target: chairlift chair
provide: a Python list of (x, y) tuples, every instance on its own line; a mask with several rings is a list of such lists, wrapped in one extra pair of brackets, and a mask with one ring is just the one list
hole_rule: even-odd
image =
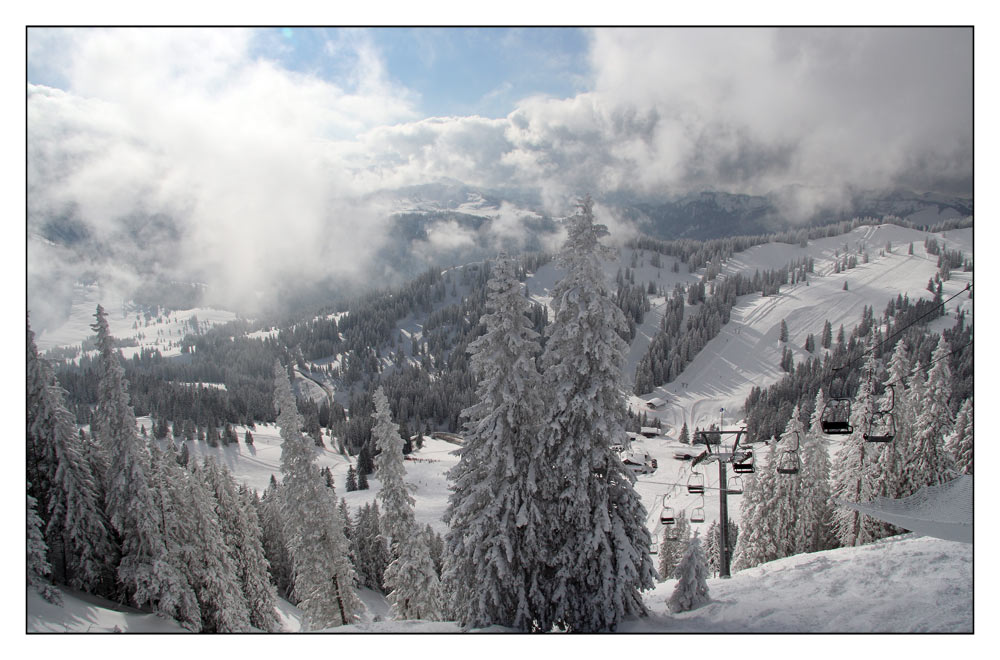
[(698, 472), (693, 472), (689, 477), (687, 485), (688, 492), (692, 494), (704, 494), (704, 475)]
[(895, 420), (892, 411), (894, 407), (895, 399), (895, 390), (893, 384), (889, 383), (887, 391), (888, 397), (888, 405), (873, 412), (870, 417), (867, 430), (863, 435), (864, 440), (868, 442), (889, 442), (893, 440), (895, 433)]
[(666, 526), (675, 524), (675, 518), (674, 511), (672, 507), (665, 507), (661, 513), (660, 522)]
[(800, 461), (798, 455), (798, 450), (800, 446), (800, 436), (798, 432), (794, 432), (795, 444), (793, 448), (784, 450), (780, 458), (776, 467), (777, 473), (787, 475), (795, 474), (799, 472)]
[(650, 544), (649, 553), (652, 555), (657, 555), (658, 553), (659, 545), (657, 542), (653, 542)]
[(729, 478), (727, 489), (727, 494), (743, 494), (743, 481), (741, 477), (737, 476), (733, 476)]
[(778, 474), (789, 475), (799, 473), (799, 459), (796, 451), (792, 450), (785, 450), (782, 454), (778, 462), (776, 470)]
[(744, 457), (738, 460), (734, 460), (732, 463), (733, 472), (737, 474), (745, 474), (754, 473), (755, 470), (754, 465), (754, 458), (751, 450), (747, 449)]
[(829, 399), (825, 405), (821, 418), (821, 425), (823, 433), (830, 435), (838, 435), (849, 434), (853, 432), (853, 427), (849, 424), (849, 420), (851, 411), (851, 399), (843, 397)]
[(891, 442), (895, 434), (895, 424), (894, 415), (888, 411), (878, 411), (873, 413), (870, 419), (867, 432), (863, 434), (864, 440), (868, 442)]
[(689, 521), (692, 523), (705, 523), (705, 512), (703, 506), (700, 506), (693, 509)]

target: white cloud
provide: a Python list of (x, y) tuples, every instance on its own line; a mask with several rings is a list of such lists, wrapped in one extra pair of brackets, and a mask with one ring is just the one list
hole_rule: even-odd
[[(761, 194), (780, 189), (789, 209), (805, 214), (817, 204), (835, 202), (848, 189), (900, 185), (959, 188), (971, 180), (971, 45), (967, 30), (605, 29), (590, 32), (590, 91), (567, 98), (525, 98), (506, 118), (460, 117), (419, 118), (414, 110), (420, 94), (397, 83), (365, 31), (331, 31), (326, 50), (337, 85), (317, 74), (294, 73), (261, 56), (261, 35), (244, 29), (30, 30), (28, 35), (29, 67), (66, 90), (29, 85), (29, 222), (72, 210), (97, 237), (127, 239), (122, 219), (134, 213), (169, 215), (180, 223), (179, 251), (163, 257), (159, 268), (200, 276), (225, 298), (249, 298), (291, 278), (346, 277), (368, 271), (385, 233), (386, 210), (360, 200), (373, 191), (449, 178), (484, 187), (527, 188), (540, 193), (548, 213), (568, 214), (577, 195), (624, 191), (661, 196), (708, 189)], [(459, 248), (472, 238), (451, 227), (432, 232), (426, 250)], [(508, 241), (521, 221), (502, 210), (494, 234)]]

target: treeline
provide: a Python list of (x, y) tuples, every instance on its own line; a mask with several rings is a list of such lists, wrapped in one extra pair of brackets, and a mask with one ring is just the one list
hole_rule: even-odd
[[(872, 349), (877, 360), (886, 361), (900, 341), (905, 341), (916, 365), (921, 363), (926, 371), (939, 336), (927, 330), (926, 324), (944, 314), (941, 299), (909, 301), (909, 297), (901, 294), (887, 305), (881, 319), (876, 320), (873, 309), (866, 306), (859, 324), (846, 337), (842, 326), (837, 339), (823, 357), (817, 356), (796, 364), (792, 372), (770, 387), (753, 387), (745, 403), (745, 419), (750, 437), (765, 439), (778, 436), (786, 426), (795, 407), (800, 409), (800, 421), (807, 423), (814, 411), (816, 394), (822, 388), (827, 397), (854, 397), (860, 382), (866, 375), (863, 368), (865, 354)], [(944, 331), (943, 335), (955, 352), (948, 359), (953, 377), (952, 392), (948, 405), (954, 414), (973, 393), (973, 327), (965, 322), (965, 313), (959, 313), (956, 325)], [(875, 395), (883, 395), (876, 383)]]
[(882, 218), (861, 217), (820, 226), (769, 234), (730, 237), (703, 241), (689, 239), (663, 240), (642, 236), (626, 241), (626, 247), (648, 250), (677, 258), (687, 264), (689, 272), (694, 272), (709, 265), (713, 260), (724, 261), (736, 253), (754, 246), (774, 242), (805, 246), (807, 241), (842, 235), (864, 225), (891, 224), (935, 233), (974, 226), (972, 217), (956, 218), (931, 225), (915, 223), (895, 216), (886, 216)]
[[(781, 268), (762, 272), (756, 271), (751, 278), (739, 273), (716, 278), (710, 283), (706, 274), (698, 283), (689, 285), (686, 290), (678, 283), (667, 305), (659, 332), (636, 367), (633, 392), (639, 396), (675, 379), (711, 339), (718, 335), (723, 325), (729, 322), (731, 311), (739, 296), (759, 292), (764, 296), (778, 294), (781, 285), (804, 280), (813, 269), (813, 259), (803, 258)], [(688, 305), (698, 306), (684, 321), (685, 297)], [(710, 293), (706, 297), (706, 283)]]

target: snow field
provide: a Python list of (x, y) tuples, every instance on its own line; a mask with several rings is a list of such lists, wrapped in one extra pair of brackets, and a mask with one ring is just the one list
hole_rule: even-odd
[[(731, 579), (708, 579), (710, 603), (687, 613), (670, 614), (666, 606), (677, 580), (665, 580), (643, 596), (651, 616), (623, 620), (619, 633), (806, 633), (873, 632), (896, 633), (967, 633), (973, 630), (972, 576), (973, 549), (970, 545), (909, 534), (882, 540), (868, 545), (792, 556), (735, 573)], [(130, 632), (186, 632), (173, 622), (63, 589), (64, 606), (47, 603), (31, 590), (28, 594), (28, 632), (75, 632), (120, 630)], [(387, 621), (384, 598), (364, 589), (360, 594), (368, 609), (361, 623), (324, 631), (343, 633), (393, 633), (400, 632), (445, 633), (461, 632), (453, 622)], [(287, 602), (279, 599), (279, 610), (284, 632), (298, 631), (302, 614)], [(492, 627), (475, 632), (504, 632), (504, 628)]]

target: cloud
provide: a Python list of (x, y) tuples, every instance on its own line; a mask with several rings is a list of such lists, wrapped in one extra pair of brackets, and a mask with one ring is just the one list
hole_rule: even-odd
[[(211, 295), (228, 304), (277, 296), (291, 281), (344, 280), (387, 270), (372, 263), (386, 238), (390, 206), (372, 192), (448, 178), (485, 188), (533, 191), (551, 216), (569, 214), (579, 194), (669, 197), (705, 190), (774, 195), (787, 211), (806, 218), (814, 208), (842, 203), (853, 190), (900, 186), (944, 192), (971, 193), (971, 32), (963, 29), (607, 29), (588, 31), (590, 79), (574, 81), (586, 91), (564, 98), (534, 96), (520, 100), (505, 118), (458, 116), (423, 118), (415, 111), (421, 94), (394, 79), (369, 32), (356, 30), (322, 32), (324, 58), (313, 72), (293, 72), (278, 63), (288, 49), (275, 34), (235, 29), (31, 29), (28, 33), (29, 76), (49, 84), (28, 84), (28, 230), (43, 236), (51, 218), (72, 218), (88, 239), (108, 246), (108, 264), (119, 254), (142, 255), (150, 271), (208, 282)], [(515, 246), (525, 223), (508, 207), (495, 219), (491, 241)], [(471, 237), (441, 226), (422, 247), (428, 260), (440, 252), (457, 249)], [(29, 242), (29, 275), (37, 282), (53, 280), (37, 242)], [(137, 228), (137, 218), (171, 218), (176, 232), (154, 222)], [(153, 247), (159, 242), (170, 247), (160, 255)], [(506, 94), (503, 80), (493, 90)]]
[[(372, 206), (358, 204), (358, 182), (336, 141), (380, 125), (415, 118), (407, 96), (386, 82), (376, 54), (364, 40), (353, 41), (359, 63), (348, 90), (311, 75), (295, 73), (250, 55), (252, 34), (239, 30), (155, 30), (71, 30), (55, 41), (50, 32), (29, 31), (29, 43), (56, 45), (50, 52), (28, 49), (50, 71), (59, 71), (68, 83), (65, 91), (30, 84), (28, 91), (29, 228), (39, 233), (41, 222), (54, 216), (71, 215), (96, 240), (115, 252), (149, 250), (148, 260), (166, 272), (206, 281), (217, 301), (240, 305), (273, 295), (291, 279), (359, 276), (378, 247), (387, 218)], [(130, 217), (168, 216), (177, 226), (176, 242), (160, 246), (164, 254), (137, 240)], [(40, 257), (29, 242), (29, 260), (41, 270)]]

